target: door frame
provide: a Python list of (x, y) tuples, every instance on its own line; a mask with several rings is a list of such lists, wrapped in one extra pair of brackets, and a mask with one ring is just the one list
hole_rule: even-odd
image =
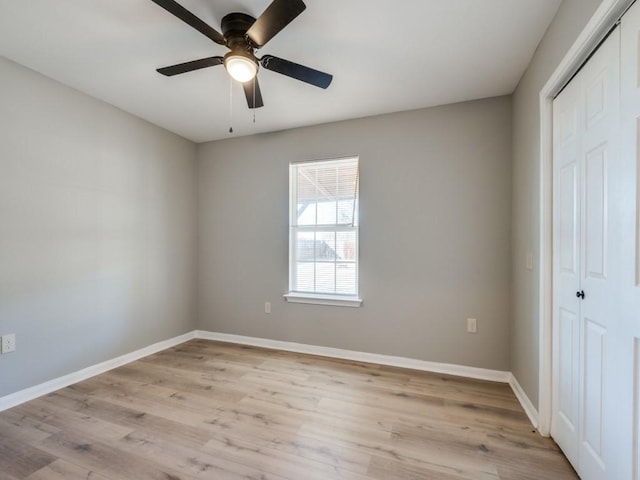
[(538, 263), (540, 273), (539, 280), (539, 369), (538, 430), (541, 435), (549, 436), (552, 412), (552, 354), (553, 270), (552, 266), (553, 238), (552, 224), (553, 218), (552, 188), (553, 182), (553, 131), (552, 110), (553, 99), (573, 76), (614, 25), (623, 13), (635, 0), (603, 0), (601, 4), (539, 93), (540, 123), (540, 155), (539, 164), (540, 186), (539, 235), (540, 255)]

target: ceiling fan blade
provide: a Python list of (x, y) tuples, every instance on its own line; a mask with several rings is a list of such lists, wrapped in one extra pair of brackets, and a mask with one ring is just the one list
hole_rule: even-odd
[[(254, 80), (243, 83), (243, 87), (247, 101), (248, 107), (251, 109), (256, 108), (260, 108), (264, 106), (258, 81), (257, 76), (252, 79)], [(255, 104), (254, 101), (254, 81), (255, 83)]]
[(187, 62), (157, 69), (157, 72), (167, 76), (171, 76), (209, 67), (223, 64), (223, 57), (217, 56), (210, 57)]
[(333, 79), (332, 75), (286, 60), (269, 55), (264, 55), (260, 61), (261, 65), (265, 68), (290, 77), (307, 83), (325, 89), (329, 86)]
[(151, 0), (155, 3), (203, 34), (215, 42), (221, 45), (227, 45), (223, 35), (214, 29), (192, 13), (173, 0)]
[(274, 0), (253, 24), (246, 33), (252, 42), (256, 47), (262, 47), (301, 13), (307, 8), (302, 0)]

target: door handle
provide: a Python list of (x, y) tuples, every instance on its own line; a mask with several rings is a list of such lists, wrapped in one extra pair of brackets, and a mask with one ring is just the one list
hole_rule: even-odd
[(582, 291), (576, 292), (576, 297), (579, 298), (583, 299), (585, 298), (585, 294), (583, 290), (580, 290)]

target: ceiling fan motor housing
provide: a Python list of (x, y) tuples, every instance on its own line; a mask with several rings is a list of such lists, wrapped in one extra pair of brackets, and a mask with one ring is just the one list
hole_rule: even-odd
[(246, 33), (256, 20), (255, 18), (247, 14), (235, 12), (224, 16), (221, 23), (222, 32), (229, 48), (232, 50), (241, 49), (253, 53), (253, 48), (248, 39)]

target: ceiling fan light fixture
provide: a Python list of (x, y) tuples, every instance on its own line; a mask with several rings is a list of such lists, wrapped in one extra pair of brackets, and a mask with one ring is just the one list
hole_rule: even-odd
[(224, 56), (224, 64), (227, 71), (232, 78), (237, 81), (243, 83), (250, 81), (256, 76), (258, 69), (258, 63), (253, 57), (243, 52), (231, 51)]

